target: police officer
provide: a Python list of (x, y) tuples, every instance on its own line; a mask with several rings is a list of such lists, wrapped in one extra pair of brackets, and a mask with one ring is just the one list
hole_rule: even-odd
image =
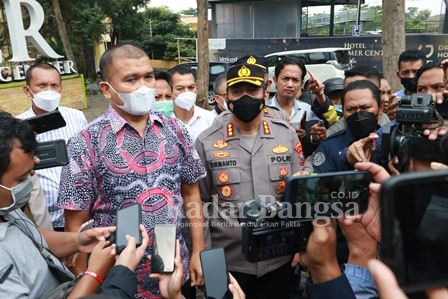
[(350, 164), (340, 159), (340, 155), (345, 154), (344, 149), (357, 140), (367, 137), (370, 133), (375, 132), (378, 128), (378, 119), (382, 112), (381, 95), (379, 88), (374, 84), (367, 80), (362, 80), (358, 81), (354, 81), (344, 88), (342, 101), (343, 107), (343, 116), (347, 124), (347, 129), (342, 130), (328, 138), (325, 142), (321, 143), (314, 154), (313, 162), (314, 170), (319, 173), (349, 170), (353, 168)]
[(248, 298), (288, 298), (290, 292), (291, 256), (280, 257), (255, 263), (247, 262), (242, 253), (242, 232), (238, 222), (237, 215), (233, 215), (244, 202), (255, 198), (262, 199), (268, 197), (274, 200), (281, 200), (286, 186), (285, 178), (292, 175), (309, 175), (312, 171), (312, 167), (306, 164), (301, 144), (295, 133), (285, 121), (265, 116), (263, 111), (267, 97), (265, 93), (264, 74), (263, 69), (253, 64), (243, 64), (231, 67), (227, 74), (227, 87), (228, 107), (231, 112), (220, 115), (221, 120), (203, 132), (198, 138), (195, 145), (207, 171), (207, 175), (200, 183), (201, 197), (204, 202), (214, 202), (206, 205), (205, 216), (208, 220), (212, 248), (221, 247), (225, 249), (228, 268), (238, 281)]

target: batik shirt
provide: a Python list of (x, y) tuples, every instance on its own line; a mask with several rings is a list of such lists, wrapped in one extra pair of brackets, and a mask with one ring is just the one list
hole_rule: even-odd
[[(181, 244), (181, 254), (184, 265), (184, 273), (188, 273), (188, 251), (181, 233), (181, 218), (183, 214), (181, 191), (181, 183), (190, 184), (196, 182), (205, 176), (205, 170), (186, 129), (179, 121), (156, 112), (151, 112), (143, 137), (110, 106), (108, 111), (69, 140), (68, 147), (69, 164), (63, 168), (58, 203), (60, 207), (67, 210), (89, 211), (96, 227), (115, 225), (117, 210), (138, 202), (142, 208), (142, 221), (146, 228), (150, 237), (147, 254), (150, 253), (154, 223), (177, 223), (177, 236)], [(138, 298), (159, 298), (158, 282), (149, 278), (150, 265), (145, 256), (136, 271), (138, 286)]]

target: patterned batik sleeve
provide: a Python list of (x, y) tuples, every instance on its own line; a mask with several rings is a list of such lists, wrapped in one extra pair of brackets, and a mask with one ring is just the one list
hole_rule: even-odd
[(177, 119), (173, 119), (173, 124), (176, 128), (177, 136), (182, 150), (180, 154), (179, 160), (181, 164), (181, 183), (191, 184), (197, 182), (206, 176), (206, 171), (200, 158), (195, 148), (191, 137), (186, 127), (182, 124)]
[(92, 149), (86, 145), (91, 143), (86, 141), (90, 135), (87, 131), (83, 131), (69, 139), (67, 146), (69, 164), (63, 167), (61, 175), (60, 186), (58, 196), (58, 206), (66, 210), (89, 210), (95, 198), (95, 194), (96, 186), (94, 176), (94, 172), (92, 160)]

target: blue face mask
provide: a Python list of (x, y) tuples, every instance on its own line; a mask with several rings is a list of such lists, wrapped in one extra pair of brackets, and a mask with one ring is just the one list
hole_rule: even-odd
[(169, 117), (173, 115), (173, 100), (161, 100), (163, 101), (158, 101), (153, 104), (153, 111), (161, 112), (162, 113)]
[(342, 113), (343, 111), (343, 109), (342, 104), (335, 104), (334, 106), (336, 111)]
[(4, 207), (0, 208), (0, 215), (2, 216), (6, 215), (15, 210), (21, 208), (27, 204), (31, 196), (33, 186), (31, 176), (28, 176), (26, 179), (14, 187), (13, 188), (9, 188), (0, 184), (0, 188), (5, 189), (11, 192), (12, 202), (9, 206)]

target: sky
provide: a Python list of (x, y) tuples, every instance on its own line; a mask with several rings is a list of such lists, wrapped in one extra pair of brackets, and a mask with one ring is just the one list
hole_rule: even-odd
[[(148, 6), (168, 6), (172, 10), (176, 12), (186, 9), (190, 7), (196, 7), (196, 0), (151, 0), (151, 4)], [(441, 4), (444, 0), (405, 0), (406, 4), (406, 7), (414, 6), (420, 9), (427, 9), (431, 10), (433, 15), (436, 15), (440, 13)], [(373, 5), (381, 5), (382, 0), (366, 0), (366, 4)]]

